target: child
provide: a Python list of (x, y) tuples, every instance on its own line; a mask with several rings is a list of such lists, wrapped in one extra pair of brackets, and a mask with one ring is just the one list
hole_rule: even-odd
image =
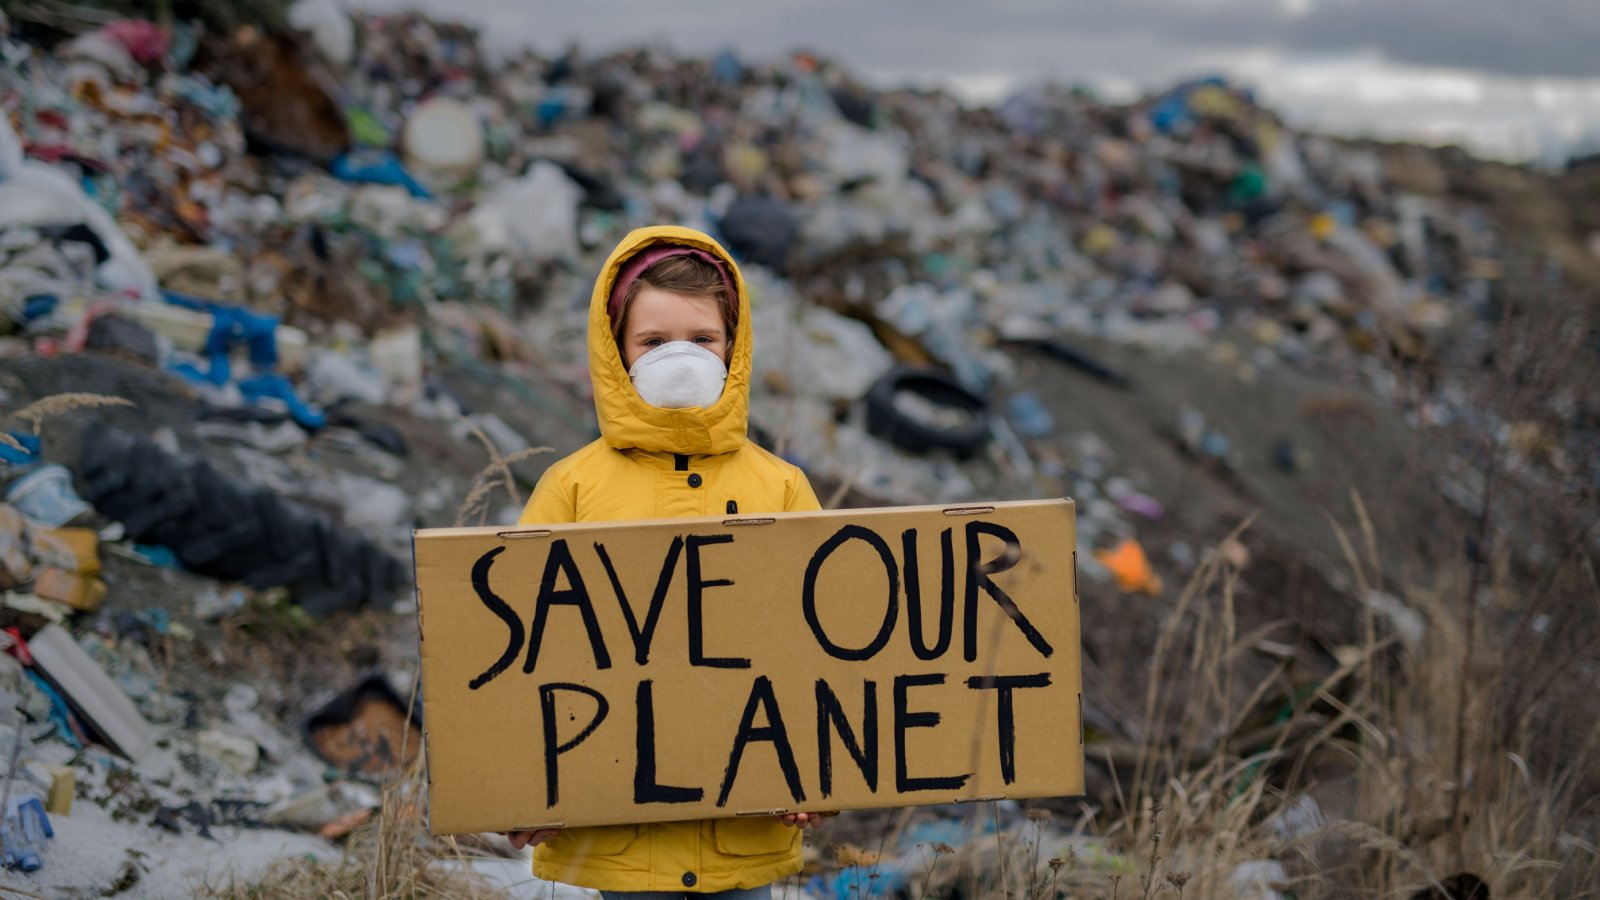
[[(540, 479), (519, 522), (533, 524), (817, 510), (820, 506), (803, 472), (746, 439), (752, 349), (749, 302), (737, 267), (724, 249), (704, 233), (676, 226), (633, 230), (612, 253), (598, 277), (589, 307), (588, 346), (594, 401), (603, 437), (552, 465)], [(537, 845), (533, 868), (539, 877), (599, 889), (608, 897), (629, 891), (656, 895), (711, 894), (742, 899), (770, 897), (770, 883), (800, 870), (802, 841), (795, 827), (820, 826), (819, 816), (800, 813), (778, 819), (727, 819), (511, 833), (514, 846)]]

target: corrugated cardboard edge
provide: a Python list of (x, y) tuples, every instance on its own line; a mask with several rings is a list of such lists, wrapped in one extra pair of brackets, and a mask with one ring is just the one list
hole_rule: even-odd
[[(423, 665), (424, 641), (422, 592), (417, 575), (417, 561), (416, 546), (417, 530), (413, 529), (411, 538), (413, 581), (415, 596), (417, 636), (418, 688), (414, 703), (421, 704), (426, 686), (422, 679)], [(428, 721), (425, 715), (422, 722), (422, 740), (421, 753), (423, 765), (424, 790), (431, 792), (431, 757), (428, 751)], [(429, 833), (433, 833), (431, 818), (431, 804), (424, 803), (424, 817)]]
[[(413, 530), (413, 568), (415, 577), (415, 545), (418, 538), (430, 539), (496, 536), (504, 540), (544, 537), (570, 530), (618, 530), (654, 526), (690, 526), (718, 523), (730, 526), (739, 525), (771, 524), (779, 520), (789, 521), (834, 516), (844, 512), (857, 512), (871, 516), (896, 514), (941, 512), (952, 516), (982, 514), (996, 510), (996, 503), (971, 503), (967, 504), (934, 504), (915, 506), (865, 508), (857, 510), (824, 510), (763, 514), (759, 517), (718, 515), (712, 516), (547, 524), (530, 524), (511, 527), (494, 526), (418, 529)], [(1006, 507), (1017, 508), (1052, 505), (1064, 502), (1072, 507), (1075, 519), (1076, 502), (1070, 497), (1052, 499), (1001, 501)]]

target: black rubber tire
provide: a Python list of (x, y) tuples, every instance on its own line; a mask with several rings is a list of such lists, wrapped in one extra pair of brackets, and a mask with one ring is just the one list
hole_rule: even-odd
[(224, 475), (202, 462), (172, 455), (149, 441), (95, 423), (84, 434), (80, 465), (87, 487), (86, 499), (103, 515), (122, 522), (133, 540), (171, 547), (185, 567), (207, 576), (245, 583), (256, 589), (285, 585), (308, 612), (321, 615), (339, 608), (392, 602), (405, 588), (410, 574), (407, 567), (357, 533), (338, 526), (323, 516), (258, 486)]
[[(964, 457), (973, 455), (987, 445), (991, 438), (987, 400), (963, 386), (951, 375), (939, 369), (899, 367), (886, 374), (873, 385), (866, 396), (867, 426), (869, 432), (902, 448), (914, 452), (945, 450)], [(912, 393), (933, 404), (960, 412), (966, 421), (961, 426), (949, 427), (918, 420), (906, 414), (896, 406), (895, 397), (902, 393)]]

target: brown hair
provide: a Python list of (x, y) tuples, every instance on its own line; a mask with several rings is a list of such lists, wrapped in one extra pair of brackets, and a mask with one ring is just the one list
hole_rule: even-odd
[(613, 335), (620, 343), (633, 300), (645, 286), (686, 296), (712, 299), (718, 304), (726, 333), (727, 343), (731, 351), (738, 322), (739, 310), (738, 301), (715, 266), (690, 256), (672, 256), (650, 266), (628, 288), (619, 310), (612, 323)]

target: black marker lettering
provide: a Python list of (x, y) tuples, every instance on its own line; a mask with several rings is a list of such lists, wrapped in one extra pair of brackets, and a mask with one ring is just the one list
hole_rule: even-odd
[[(792, 797), (796, 803), (804, 802), (805, 798), (796, 762), (769, 678), (760, 675), (755, 680), (737, 732), (716, 805), (721, 808), (727, 803), (746, 745), (753, 741), (769, 741), (773, 743), (779, 764)], [(758, 706), (764, 706), (768, 724), (758, 728), (753, 725)]]
[(908, 688), (916, 686), (944, 685), (946, 676), (942, 674), (897, 675), (893, 684), (894, 701), (894, 720), (896, 764), (896, 789), (901, 793), (932, 790), (955, 790), (961, 788), (972, 774), (911, 778), (908, 773), (906, 746), (906, 732), (912, 728), (930, 728), (939, 724), (941, 717), (938, 712), (912, 712), (908, 710)]
[[(598, 669), (608, 669), (611, 664), (594, 610), (580, 572), (564, 539), (553, 541), (542, 577), (529, 639), (528, 653), (523, 669), (526, 674), (534, 671), (550, 607), (554, 605), (570, 605), (579, 608)], [(563, 573), (567, 577), (568, 587), (559, 591), (555, 586), (557, 575)]]
[(1013, 689), (1047, 687), (1050, 683), (1049, 673), (1040, 673), (1035, 675), (1017, 676), (977, 676), (967, 679), (967, 686), (972, 690), (996, 689), (998, 696), (998, 733), (1000, 766), (1004, 783), (1010, 786), (1015, 780), (1015, 742)]
[[(820, 647), (831, 656), (844, 660), (859, 661), (871, 659), (888, 643), (898, 615), (899, 597), (899, 577), (891, 550), (883, 539), (875, 533), (861, 526), (845, 525), (818, 548), (808, 564), (803, 583), (802, 601), (804, 617)], [(883, 620), (878, 633), (868, 645), (858, 650), (839, 646), (828, 637), (821, 625), (816, 604), (816, 581), (823, 564), (834, 551), (851, 539), (861, 540), (874, 548), (880, 556), (888, 577), (887, 602)]]
[[(1017, 626), (1034, 648), (1047, 658), (1052, 655), (1053, 649), (1005, 592), (990, 579), (991, 575), (1010, 569), (1019, 561), (1021, 551), (1020, 542), (1014, 532), (1003, 526), (985, 521), (971, 521), (966, 528), (967, 573), (964, 614), (964, 658), (969, 662), (975, 661), (977, 656), (977, 597), (980, 586)], [(983, 533), (997, 537), (1005, 542), (1004, 553), (996, 559), (980, 562), (981, 546), (980, 537)]]
[(508, 645), (503, 654), (481, 674), (471, 680), (468, 685), (470, 690), (477, 690), (507, 669), (514, 660), (525, 637), (524, 627), (514, 610), (504, 601), (492, 592), (489, 585), (489, 574), (496, 557), (506, 549), (502, 546), (490, 550), (477, 560), (471, 572), (471, 583), (481, 602), (505, 623), (508, 629)]
[(704, 789), (658, 784), (656, 780), (656, 762), (652, 681), (642, 680), (636, 690), (636, 744), (634, 786), (634, 802), (639, 803), (687, 803), (700, 801), (704, 795)]
[(939, 658), (946, 652), (951, 641), (954, 616), (954, 557), (952, 528), (941, 532), (941, 586), (937, 625), (937, 638), (932, 646), (927, 646), (924, 639), (921, 596), (916, 539), (916, 529), (909, 529), (902, 534), (906, 601), (911, 648), (918, 659), (927, 661)]
[(815, 686), (817, 709), (817, 733), (821, 792), (825, 799), (832, 794), (832, 742), (830, 736), (830, 721), (838, 732), (841, 742), (860, 770), (870, 791), (876, 793), (878, 780), (878, 754), (876, 682), (865, 679), (863, 690), (863, 717), (862, 740), (858, 743), (840, 702), (825, 680), (817, 679)]
[(665, 558), (641, 628), (626, 596), (617, 573), (603, 544), (596, 542), (594, 547), (607, 573), (625, 618), (635, 649), (635, 660), (640, 665), (647, 665), (650, 647), (683, 544), (683, 536), (675, 536), (669, 547)]
[[(582, 685), (570, 683), (549, 683), (538, 688), (542, 716), (547, 802), (547, 807), (553, 807), (558, 802), (558, 756), (575, 748), (590, 736), (605, 719), (609, 710), (609, 703), (599, 692)], [(555, 693), (560, 690), (585, 694), (593, 698), (597, 704), (596, 712), (588, 724), (574, 737), (563, 743), (556, 743), (557, 717)]]
[(708, 657), (704, 655), (703, 612), (703, 593), (706, 588), (731, 586), (734, 582), (724, 579), (702, 580), (700, 550), (702, 546), (731, 543), (735, 540), (731, 534), (715, 535), (690, 535), (687, 539), (688, 554), (687, 561), (687, 595), (689, 630), (689, 653), (691, 665), (716, 668), (750, 668), (751, 662), (748, 658), (726, 657)]

